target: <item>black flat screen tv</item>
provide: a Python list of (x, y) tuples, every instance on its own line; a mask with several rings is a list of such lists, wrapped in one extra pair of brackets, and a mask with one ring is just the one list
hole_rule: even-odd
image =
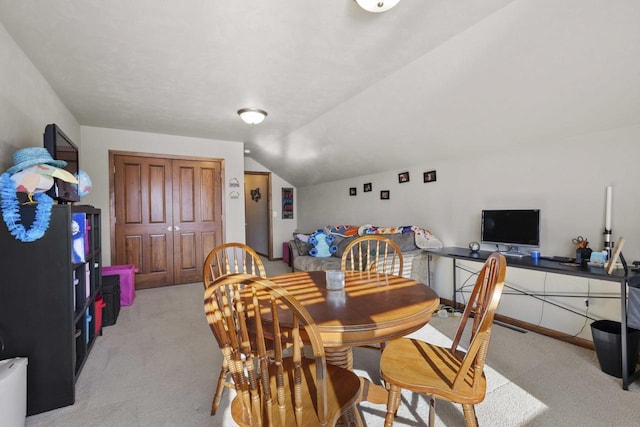
[(518, 247), (539, 247), (540, 241), (540, 211), (536, 209), (528, 210), (482, 210), (481, 242), (489, 244), (504, 245), (509, 247), (508, 253), (519, 254)]
[[(78, 176), (79, 166), (79, 154), (77, 146), (71, 140), (56, 124), (50, 124), (45, 127), (44, 138), (44, 146), (55, 160), (63, 160), (67, 162), (65, 169), (76, 177)], [(53, 187), (46, 193), (51, 197), (61, 203), (65, 203), (76, 202), (80, 200), (78, 193), (78, 185), (55, 179)]]

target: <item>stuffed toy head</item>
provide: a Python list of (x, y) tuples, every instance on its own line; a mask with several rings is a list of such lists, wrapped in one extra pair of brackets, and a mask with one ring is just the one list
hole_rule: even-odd
[(325, 231), (320, 229), (310, 235), (308, 242), (309, 244), (313, 245), (313, 248), (309, 250), (309, 255), (316, 257), (329, 257), (337, 251), (337, 246), (331, 244), (335, 241), (335, 237), (326, 233)]

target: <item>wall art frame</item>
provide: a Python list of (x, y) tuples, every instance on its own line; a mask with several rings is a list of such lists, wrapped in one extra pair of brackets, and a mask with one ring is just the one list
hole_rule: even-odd
[(424, 183), (426, 183), (435, 182), (437, 179), (436, 171), (434, 170), (430, 171), (428, 171), (423, 173)]
[(293, 206), (294, 196), (293, 192), (293, 188), (289, 187), (282, 187), (282, 219), (294, 219)]

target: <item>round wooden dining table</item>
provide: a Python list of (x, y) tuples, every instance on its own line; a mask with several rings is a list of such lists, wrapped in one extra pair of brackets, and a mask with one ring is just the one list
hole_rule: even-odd
[[(321, 271), (289, 273), (268, 278), (273, 282), (283, 287), (291, 294), (309, 311), (317, 326), (322, 338), (328, 363), (352, 369), (353, 365), (352, 347), (381, 343), (410, 334), (426, 325), (439, 305), (439, 298), (434, 290), (419, 281), (399, 276), (387, 275), (370, 271), (345, 271), (345, 287), (341, 290), (328, 290), (326, 286), (326, 271)], [(382, 398), (367, 398), (363, 399), (379, 403)]]

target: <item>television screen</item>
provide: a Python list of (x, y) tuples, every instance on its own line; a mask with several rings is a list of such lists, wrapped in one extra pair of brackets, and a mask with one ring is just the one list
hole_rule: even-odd
[[(55, 124), (50, 124), (45, 127), (44, 138), (44, 146), (55, 160), (63, 160), (68, 163), (64, 169), (77, 177), (79, 169), (79, 163), (78, 148), (64, 132)], [(63, 203), (70, 202), (76, 202), (80, 200), (78, 193), (78, 185), (55, 179), (54, 186), (46, 193), (51, 197)]]
[(518, 246), (538, 247), (540, 242), (539, 234), (540, 210), (482, 210), (482, 222), (481, 239), (483, 243), (492, 243), (497, 245)]

